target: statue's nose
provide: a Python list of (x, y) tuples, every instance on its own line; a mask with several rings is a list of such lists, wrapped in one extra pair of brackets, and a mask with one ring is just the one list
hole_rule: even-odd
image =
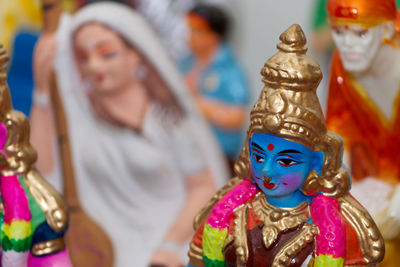
[(275, 171), (273, 167), (273, 161), (270, 159), (266, 158), (265, 161), (265, 163), (262, 170), (263, 177), (267, 182), (271, 180), (275, 175)]
[(263, 177), (266, 182), (269, 183), (272, 179), (272, 177), (268, 177), (264, 175), (264, 177)]

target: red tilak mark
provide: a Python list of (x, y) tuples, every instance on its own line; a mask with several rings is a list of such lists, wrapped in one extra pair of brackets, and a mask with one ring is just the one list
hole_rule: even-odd
[(268, 150), (271, 151), (274, 149), (274, 145), (273, 144), (269, 144), (268, 146)]

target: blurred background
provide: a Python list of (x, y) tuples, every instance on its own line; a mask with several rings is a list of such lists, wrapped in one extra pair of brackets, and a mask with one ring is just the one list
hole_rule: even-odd
[[(214, 0), (209, 2), (221, 5), (230, 15), (232, 22), (232, 29), (229, 35), (229, 41), (236, 55), (241, 63), (247, 76), (251, 92), (250, 104), (254, 103), (262, 86), (259, 72), (265, 61), (276, 52), (276, 46), (279, 40), (279, 35), (292, 24), (297, 23), (301, 25), (307, 36), (309, 43), (310, 53), (320, 64), (326, 73), (327, 57), (323, 53), (315, 53), (310, 45), (312, 32), (318, 26), (318, 20), (324, 21), (324, 9), (318, 9), (318, 5), (324, 6), (325, 0), (283, 0), (279, 1), (271, 0)], [(9, 81), (13, 88), (19, 88), (17, 92), (12, 92), (14, 105), (16, 109), (22, 110), (25, 114), (29, 114), (31, 94), (33, 83), (31, 75), (21, 79), (20, 73), (31, 73), (31, 65), (27, 64), (40, 30), (41, 17), (38, 0), (0, 0), (0, 40), (14, 57), (10, 68)], [(155, 4), (161, 12), (175, 6), (175, 13), (178, 1), (160, 0), (146, 0), (142, 5), (153, 5), (153, 13)], [(64, 9), (72, 12), (89, 1), (79, 0), (63, 0)], [(319, 89), (320, 98), (323, 106), (325, 97), (324, 86), (327, 77), (326, 74)], [(184, 3), (182, 9), (189, 8), (192, 0), (179, 1)], [(125, 0), (131, 5), (137, 7), (139, 4), (133, 0)], [(170, 34), (170, 29), (166, 29), (167, 33), (161, 29), (160, 35)], [(153, 25), (157, 27), (161, 23), (153, 21)], [(14, 48), (20, 52), (13, 55)], [(171, 18), (177, 21), (176, 16), (170, 15)], [(154, 20), (150, 11), (149, 17)]]
[[(279, 1), (269, 0), (250, 0), (246, 1), (236, 0), (230, 0), (233, 3), (231, 12), (234, 12), (234, 29), (231, 42), (240, 60), (244, 65), (251, 85), (253, 101), (257, 98), (262, 86), (260, 71), (265, 61), (276, 52), (276, 46), (279, 41), (279, 35), (292, 24), (296, 23), (301, 25), (306, 34), (311, 55), (322, 65), (321, 61), (323, 57), (318, 59), (318, 54), (313, 52), (310, 46), (315, 10), (318, 1), (314, 0), (302, 0), (298, 1), (288, 0)], [(325, 75), (324, 80), (328, 78)], [(320, 94), (322, 89), (320, 85)], [(325, 95), (321, 93), (320, 97)]]

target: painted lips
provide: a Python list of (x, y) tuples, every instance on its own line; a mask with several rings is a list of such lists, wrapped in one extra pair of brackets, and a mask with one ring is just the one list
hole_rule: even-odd
[(104, 75), (102, 74), (98, 74), (100, 75), (96, 75), (95, 80), (96, 78), (96, 82), (100, 83), (101, 82), (104, 80)]
[(358, 60), (360, 58), (360, 54), (356, 53), (343, 53), (345, 57), (349, 60)]
[(264, 181), (264, 186), (266, 189), (270, 189), (269, 190), (274, 188), (275, 187), (275, 183), (272, 183)]

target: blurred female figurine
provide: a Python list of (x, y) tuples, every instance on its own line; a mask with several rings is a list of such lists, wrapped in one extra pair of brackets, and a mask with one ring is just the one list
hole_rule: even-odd
[(305, 36), (299, 25), (293, 25), (280, 36), (281, 42), (278, 46), (279, 52), (267, 61), (262, 70), (263, 80), (265, 86), (251, 112), (250, 126), (247, 133), (247, 141), (235, 166), (238, 177), (221, 190), (217, 194), (195, 220), (197, 230), (190, 247), (190, 266), (303, 266), (324, 267), (329, 266), (372, 265), (381, 261), (384, 255), (384, 245), (383, 240), (374, 222), (366, 210), (347, 193), (350, 187), (350, 177), (342, 165), (342, 154), (343, 142), (340, 136), (326, 130), (324, 119), (316, 93), (316, 89), (322, 77), (319, 65), (305, 54), (307, 49)]
[(199, 4), (190, 11), (187, 16), (187, 20), (190, 32), (189, 39), (189, 44), (192, 54), (181, 62), (181, 70), (185, 75), (186, 83), (196, 101), (197, 105), (211, 125), (216, 136), (228, 160), (233, 164), (240, 151), (244, 136), (244, 125), (246, 121), (247, 106), (249, 99), (249, 92), (243, 72), (225, 41), (228, 29), (229, 23), (227, 16), (222, 9), (211, 5)]
[(400, 156), (400, 108), (399, 104), (400, 90), (400, 34), (396, 25), (398, 21), (395, 0), (328, 0), (328, 12), (334, 41), (337, 48), (333, 56), (331, 70), (327, 115), (327, 125), (329, 129), (338, 133), (342, 136), (345, 142), (345, 150), (354, 182), (352, 192), (369, 211), (374, 217), (385, 239), (387, 254), (384, 262), (392, 266), (398, 266), (398, 253), (400, 246)]
[[(111, 240), (115, 257), (114, 266), (146, 266), (150, 263), (177, 267), (181, 262), (178, 255), (191, 233), (191, 219), (197, 210), (227, 176), (222, 156), (205, 124), (194, 108), (194, 104), (183, 85), (176, 69), (152, 32), (139, 15), (119, 4), (103, 2), (89, 5), (81, 10), (72, 18), (63, 16), (56, 36), (46, 35), (42, 36), (35, 50), (35, 76), (36, 82), (35, 103), (32, 114), (33, 133), (32, 140), (41, 155), (37, 166), (43, 173), (56, 177), (60, 165), (55, 154), (54, 112), (48, 102), (48, 94), (52, 89), (49, 82), (53, 61), (67, 117), (79, 200), (86, 211), (105, 231)], [(85, 239), (85, 233), (80, 233), (79, 239)]]

